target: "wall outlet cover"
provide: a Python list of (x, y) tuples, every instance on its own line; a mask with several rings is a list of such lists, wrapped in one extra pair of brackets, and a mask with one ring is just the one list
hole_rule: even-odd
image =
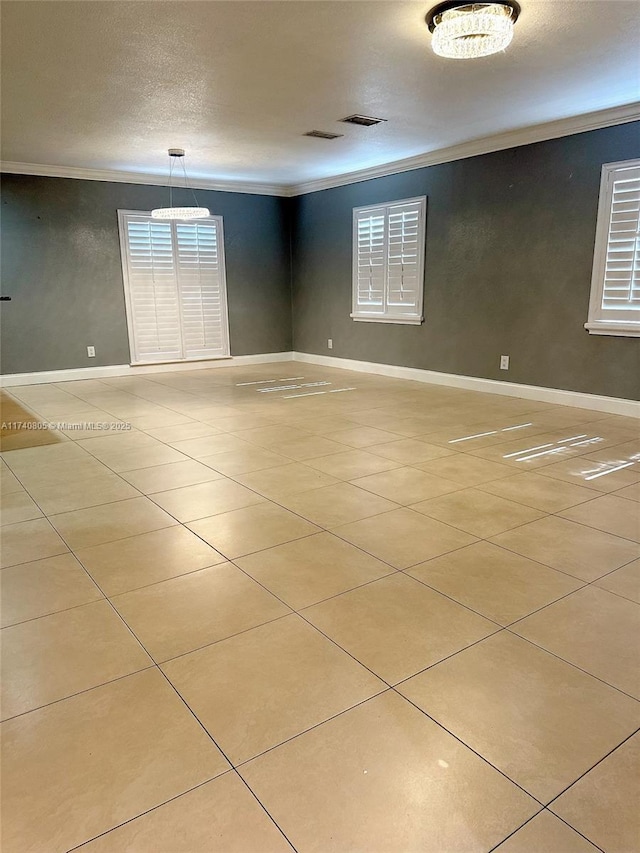
[(509, 368), (509, 363), (510, 357), (507, 355), (502, 355), (500, 358), (500, 369), (504, 370), (508, 370)]
[(93, 346), (87, 346), (87, 356), (90, 357), (95, 357), (96, 353), (95, 352), (95, 347)]
[(327, 343), (328, 349), (332, 349), (333, 347), (333, 341), (332, 339), (328, 339)]

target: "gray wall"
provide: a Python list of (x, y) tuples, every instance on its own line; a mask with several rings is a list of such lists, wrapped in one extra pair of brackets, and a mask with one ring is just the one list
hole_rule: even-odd
[[(585, 133), (305, 195), (296, 199), (292, 216), (294, 348), (300, 351), (633, 399), (640, 397), (640, 343), (637, 339), (589, 335), (583, 326), (587, 319), (601, 168), (603, 163), (640, 157), (640, 125), (636, 123)], [(353, 322), (350, 318), (352, 208), (421, 195), (428, 196), (424, 312), (422, 327)], [(500, 354), (512, 357), (509, 372), (499, 370)], [(327, 338), (333, 338), (333, 351), (327, 349)]]
[[(168, 190), (161, 187), (4, 174), (2, 182), (2, 289), (13, 301), (2, 304), (2, 334), (1, 365), (3, 374), (130, 363), (117, 220), (117, 209), (146, 210), (167, 204)], [(291, 350), (290, 245), (289, 241), (288, 200), (247, 194), (197, 191), (198, 202), (224, 217), (231, 352), (235, 355)], [(95, 345), (96, 358), (87, 358), (86, 345)]]

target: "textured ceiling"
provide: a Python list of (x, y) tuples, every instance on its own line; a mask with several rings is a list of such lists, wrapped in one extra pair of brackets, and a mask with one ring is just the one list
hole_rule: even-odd
[[(469, 62), (448, 61), (433, 55), (423, 17), (433, 3), (377, 0), (259, 0), (255, 2), (212, 0), (105, 0), (4, 0), (2, 7), (2, 156), (5, 161), (164, 174), (168, 146), (186, 147), (189, 172), (194, 178), (294, 184), (370, 167), (501, 132), (633, 102), (640, 91), (638, 3), (625, 0), (521, 0), (522, 13), (507, 53)], [(389, 121), (369, 129), (337, 123), (339, 119), (354, 112), (383, 117)], [(311, 128), (344, 133), (344, 138), (330, 142), (301, 136)]]

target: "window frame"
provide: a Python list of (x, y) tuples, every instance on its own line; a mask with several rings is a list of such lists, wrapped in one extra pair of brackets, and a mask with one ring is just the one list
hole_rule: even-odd
[[(193, 221), (201, 222), (216, 221), (221, 271), (220, 282), (221, 305), (225, 308), (223, 312), (222, 333), (224, 344), (223, 352), (201, 356), (147, 360), (139, 360), (135, 340), (134, 316), (131, 293), (129, 270), (129, 257), (127, 237), (127, 217), (134, 216), (152, 218), (151, 211), (123, 209), (118, 209), (117, 213), (125, 308), (131, 364), (133, 366), (146, 366), (156, 364), (184, 363), (225, 359), (230, 358), (230, 335), (225, 252), (223, 219), (222, 215), (212, 215)], [(182, 309), (178, 299), (179, 322), (183, 353), (184, 351)], [(174, 262), (177, 268), (176, 244), (172, 244), (174, 251)], [(171, 234), (173, 240), (174, 229), (172, 224)], [(178, 273), (176, 269), (176, 282), (178, 282)], [(190, 220), (178, 220), (183, 223)]]
[[(380, 323), (404, 325), (421, 325), (424, 321), (423, 305), (424, 301), (426, 234), (426, 218), (427, 196), (420, 196), (367, 205), (353, 208), (352, 217), (352, 310), (350, 316), (353, 321), (358, 322)], [(363, 312), (358, 305), (358, 226), (359, 218), (363, 213), (384, 211), (385, 221), (385, 253), (387, 248), (389, 210), (398, 206), (419, 203), (418, 220), (418, 268), (417, 272), (418, 290), (417, 308), (415, 313), (404, 315), (386, 313), (386, 304), (388, 297), (388, 275), (389, 271), (388, 254), (385, 260), (384, 289), (383, 294), (385, 309), (384, 313)]]
[(640, 337), (640, 310), (638, 314), (638, 320), (617, 320), (606, 317), (606, 310), (602, 306), (613, 199), (613, 193), (616, 174), (625, 170), (640, 168), (640, 159), (635, 159), (604, 164), (602, 168), (598, 209), (588, 317), (584, 327), (590, 334), (627, 337)]

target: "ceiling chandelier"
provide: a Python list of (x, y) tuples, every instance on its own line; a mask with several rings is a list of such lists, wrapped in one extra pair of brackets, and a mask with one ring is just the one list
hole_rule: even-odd
[(169, 160), (169, 207), (163, 208), (158, 208), (151, 211), (151, 218), (169, 220), (185, 220), (209, 217), (210, 211), (206, 208), (197, 206), (197, 200), (195, 196), (195, 191), (191, 189), (195, 205), (191, 206), (173, 207), (173, 175), (174, 165), (177, 160), (181, 160), (184, 182), (184, 189), (189, 190), (184, 160), (185, 153), (184, 149), (168, 148)]
[(444, 57), (456, 59), (470, 59), (490, 55), (504, 50), (512, 41), (514, 24), (520, 13), (520, 5), (514, 0), (500, 0), (500, 2), (476, 3), (460, 0), (449, 0), (438, 5), (429, 12), (426, 19), (428, 27), (432, 34), (432, 47), (435, 53)]

